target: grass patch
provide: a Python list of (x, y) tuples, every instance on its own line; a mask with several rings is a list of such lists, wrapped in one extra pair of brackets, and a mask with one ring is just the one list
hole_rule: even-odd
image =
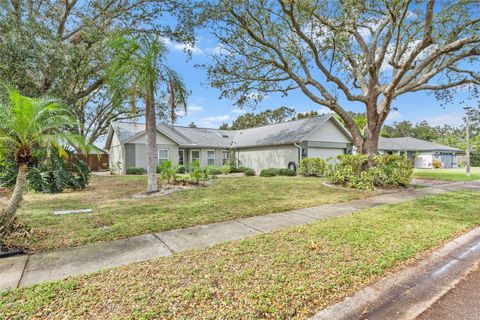
[(431, 180), (457, 181), (467, 181), (480, 180), (480, 167), (471, 167), (471, 176), (467, 178), (465, 168), (443, 169), (415, 169), (414, 171), (413, 178)]
[(227, 243), (209, 248), (189, 251), (164, 258), (61, 281), (0, 293), (0, 313), (7, 317), (13, 315), (43, 318), (150, 318), (211, 319), (304, 318), (337, 301), (379, 278), (388, 272), (422, 253), (471, 228), (480, 224), (480, 216), (477, 205), (478, 193), (462, 191), (430, 197), (395, 205), (374, 208), (352, 215), (321, 221), (311, 225), (293, 228), (240, 241)]
[[(33, 193), (27, 194), (18, 215), (19, 220), (28, 232), (17, 232), (7, 239), (7, 244), (25, 247), (32, 251), (42, 251), (91, 243), (99, 241), (119, 239), (142, 234), (229, 220), (239, 218), (259, 215), (330, 203), (343, 202), (373, 194), (351, 189), (340, 190), (322, 185), (322, 179), (281, 177), (269, 178), (242, 177), (217, 179), (212, 186), (180, 191), (164, 197), (143, 199), (128, 199), (135, 193), (143, 191), (146, 187), (146, 176), (93, 176), (92, 183), (86, 190), (53, 195)], [(91, 214), (84, 214), (53, 216), (52, 211), (56, 209), (81, 209), (90, 208), (95, 211)]]

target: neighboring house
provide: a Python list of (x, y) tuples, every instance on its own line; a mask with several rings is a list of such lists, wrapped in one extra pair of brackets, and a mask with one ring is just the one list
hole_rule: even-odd
[(458, 166), (456, 155), (464, 152), (463, 150), (419, 139), (408, 137), (401, 137), (399, 138), (380, 138), (379, 143), (379, 153), (394, 154), (405, 154), (413, 161), (416, 168), (432, 168), (433, 160), (440, 160), (442, 163), (442, 167), (447, 168), (453, 168)]
[[(340, 154), (351, 153), (352, 147), (351, 137), (345, 128), (330, 113), (317, 117), (298, 120), (272, 125), (241, 130), (224, 130), (203, 128), (176, 126), (161, 124), (157, 127), (158, 164), (166, 160), (171, 160), (174, 165), (182, 164), (188, 167), (192, 161), (198, 160), (203, 168), (208, 165), (220, 166), (232, 160), (238, 166), (252, 167), (257, 172), (266, 168), (284, 168), (293, 163), (297, 166), (302, 158), (310, 157), (333, 158)], [(106, 147), (110, 155), (110, 168), (117, 173), (125, 173), (126, 168), (133, 167), (146, 167), (146, 134), (144, 125), (121, 122), (112, 122), (107, 138)]]

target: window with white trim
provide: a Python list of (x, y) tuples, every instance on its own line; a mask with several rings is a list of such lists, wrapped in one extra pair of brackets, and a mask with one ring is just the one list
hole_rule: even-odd
[(230, 152), (227, 150), (223, 150), (222, 153), (222, 163), (223, 165), (227, 165), (230, 159)]
[(160, 164), (168, 160), (169, 160), (169, 150), (167, 149), (158, 149), (158, 164)]
[(215, 164), (215, 151), (213, 150), (207, 150), (207, 165), (210, 166), (214, 166)]
[(192, 150), (191, 153), (191, 162), (197, 161), (200, 162), (200, 151), (198, 150)]

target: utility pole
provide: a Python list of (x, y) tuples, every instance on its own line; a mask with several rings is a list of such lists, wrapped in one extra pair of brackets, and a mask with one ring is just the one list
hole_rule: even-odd
[(471, 175), (470, 160), (470, 134), (469, 115), (469, 109), (470, 111), (471, 107), (464, 107), (465, 112), (466, 134), (466, 175), (469, 176)]

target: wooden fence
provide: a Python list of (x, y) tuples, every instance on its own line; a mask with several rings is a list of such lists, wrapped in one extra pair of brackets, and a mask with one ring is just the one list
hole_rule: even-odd
[(90, 154), (86, 155), (80, 154), (75, 155), (81, 160), (87, 164), (91, 171), (95, 171), (108, 170), (109, 156), (108, 154)]

